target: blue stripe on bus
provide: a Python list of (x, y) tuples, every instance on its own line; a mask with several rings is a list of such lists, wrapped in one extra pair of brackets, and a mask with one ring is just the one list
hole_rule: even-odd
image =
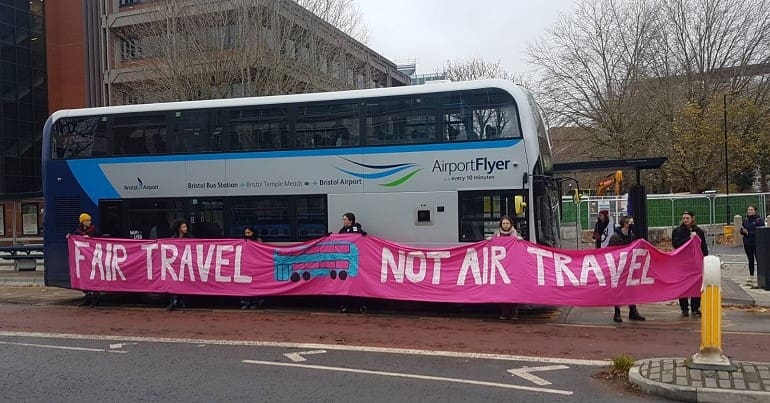
[(111, 184), (104, 174), (98, 162), (91, 159), (79, 159), (77, 160), (68, 160), (67, 163), (73, 175), (90, 199), (97, 205), (100, 199), (116, 199), (121, 197)]
[(374, 147), (331, 148), (299, 150), (235, 152), (196, 154), (157, 155), (117, 157), (92, 158), (85, 160), (73, 160), (69, 161), (87, 161), (92, 164), (143, 163), (152, 162), (193, 161), (276, 158), (351, 155), (365, 155), (399, 153), (407, 153), (433, 151), (471, 150), (482, 149), (495, 149), (511, 147), (520, 142), (521, 138), (486, 141), (405, 145)]

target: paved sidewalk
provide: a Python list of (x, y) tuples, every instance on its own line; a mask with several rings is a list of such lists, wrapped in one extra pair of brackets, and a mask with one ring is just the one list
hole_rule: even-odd
[(736, 371), (689, 369), (685, 363), (685, 359), (679, 358), (657, 358), (637, 361), (636, 365), (629, 371), (629, 378), (631, 382), (639, 386), (643, 392), (681, 401), (696, 402), (770, 402), (770, 364), (735, 361), (731, 363), (736, 366)]
[(763, 307), (770, 307), (770, 291), (757, 287), (756, 281), (756, 271), (753, 284), (747, 284), (748, 272), (748, 263), (747, 258), (741, 247), (730, 247), (718, 245), (710, 248), (711, 254), (719, 256), (722, 262), (723, 296), (723, 304), (752, 305)]

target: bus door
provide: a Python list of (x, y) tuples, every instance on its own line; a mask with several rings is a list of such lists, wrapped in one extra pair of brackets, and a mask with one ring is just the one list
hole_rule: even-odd
[(129, 234), (124, 214), (126, 213), (124, 206), (124, 201), (120, 200), (100, 200), (99, 205), (100, 232), (102, 236), (106, 237), (123, 238), (127, 238)]
[(191, 231), (194, 237), (199, 238), (220, 238), (224, 236), (225, 225), (224, 224), (224, 199), (203, 199), (197, 198), (192, 200), (190, 215), (190, 221)]

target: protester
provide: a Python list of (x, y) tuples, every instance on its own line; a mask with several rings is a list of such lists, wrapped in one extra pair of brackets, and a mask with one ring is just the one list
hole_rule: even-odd
[[(510, 236), (519, 238), (517, 232), (513, 225), (513, 221), (510, 216), (504, 215), (500, 218), (498, 228), (494, 235), (496, 237), (506, 237)], [(499, 319), (501, 320), (518, 319), (518, 304), (514, 303), (500, 303), (500, 314)]]
[[(242, 297), (240, 301), (242, 310), (253, 309), (258, 308), (262, 306), (264, 302), (264, 298), (258, 297)], [(244, 228), (244, 232), (243, 236), (245, 240), (256, 242), (262, 242), (261, 238), (257, 236), (253, 226), (247, 226)]]
[[(611, 237), (609, 241), (609, 246), (624, 245), (632, 243), (634, 241), (635, 237), (633, 233), (633, 227), (634, 221), (632, 217), (625, 216), (620, 219), (619, 223), (620, 225)], [(644, 321), (646, 318), (640, 314), (636, 306), (637, 305), (629, 305), (629, 320), (636, 321)], [(622, 322), (622, 318), (620, 310), (620, 306), (615, 306), (613, 320), (618, 323)]]
[[(361, 224), (357, 223), (356, 220), (355, 214), (351, 212), (347, 212), (343, 214), (342, 220), (343, 226), (339, 231), (340, 234), (347, 233), (358, 233), (362, 235), (368, 235), (362, 228)], [(346, 303), (340, 307), (339, 311), (343, 313), (348, 313), (351, 309), (351, 303)], [(367, 313), (367, 307), (364, 303), (359, 308), (360, 313)]]
[[(672, 233), (672, 247), (678, 248), (684, 245), (687, 241), (693, 237), (698, 236), (701, 241), (701, 251), (704, 256), (708, 255), (708, 248), (704, 231), (696, 225), (695, 218), (695, 213), (689, 210), (683, 212), (680, 226), (674, 229)], [(689, 317), (691, 308), (692, 316), (697, 317), (701, 317), (700, 306), (700, 297), (691, 297), (688, 304), (688, 298), (684, 297), (679, 299), (682, 317)]]
[(602, 243), (609, 235), (608, 224), (609, 226), (609, 213), (607, 209), (599, 211), (592, 238), (594, 239), (596, 248), (602, 248)]
[(746, 281), (748, 285), (755, 285), (754, 277), (756, 254), (756, 228), (764, 226), (764, 222), (757, 214), (756, 207), (753, 205), (749, 205), (747, 209), (747, 216), (743, 221), (740, 231), (743, 236), (743, 240), (744, 250), (748, 259), (748, 264), (749, 276)]
[[(97, 236), (97, 231), (92, 222), (92, 218), (89, 214), (84, 212), (79, 215), (79, 223), (76, 229), (72, 234), (87, 237), (92, 237)], [(98, 305), (101, 293), (93, 291), (84, 291), (84, 300), (77, 306), (81, 307), (88, 306), (92, 308)], [(65, 238), (69, 238), (71, 234), (67, 234)]]
[[(172, 233), (172, 238), (191, 238), (192, 236), (189, 232), (189, 227), (185, 219), (179, 219), (174, 222), (171, 227)], [(173, 311), (180, 307), (185, 307), (184, 301), (181, 295), (171, 294), (169, 297), (169, 304), (166, 309), (169, 311)]]
[(343, 226), (339, 231), (339, 233), (361, 233), (362, 235), (366, 235), (366, 233), (362, 228), (361, 224), (357, 223), (356, 220), (355, 214), (351, 212), (347, 212), (343, 214), (342, 220)]

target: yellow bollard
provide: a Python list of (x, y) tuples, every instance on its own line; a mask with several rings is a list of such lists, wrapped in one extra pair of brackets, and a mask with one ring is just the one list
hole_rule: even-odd
[(687, 362), (688, 368), (735, 371), (735, 367), (726, 356), (722, 355), (721, 320), (721, 263), (719, 258), (715, 256), (705, 256), (704, 263), (703, 283), (701, 297), (701, 307), (703, 314), (701, 321), (701, 339), (700, 352), (695, 354)]

